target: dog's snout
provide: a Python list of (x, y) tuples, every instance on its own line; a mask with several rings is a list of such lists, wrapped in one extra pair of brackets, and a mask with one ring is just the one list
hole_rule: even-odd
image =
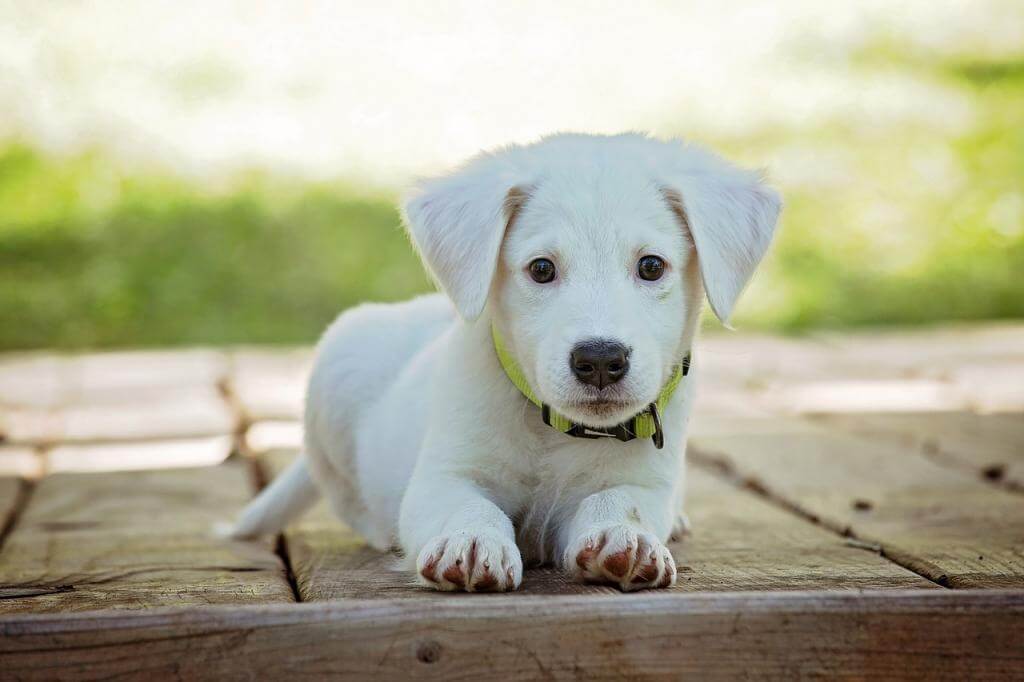
[(629, 350), (621, 343), (604, 339), (594, 339), (579, 343), (572, 350), (570, 356), (570, 366), (575, 376), (582, 382), (601, 389), (622, 379), (629, 371)]

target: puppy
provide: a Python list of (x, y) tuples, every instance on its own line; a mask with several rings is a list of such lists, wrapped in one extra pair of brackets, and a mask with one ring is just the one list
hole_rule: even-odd
[(759, 177), (695, 146), (629, 134), (608, 137), (566, 134), (476, 157), (450, 175), (423, 182), (404, 204), (404, 222), (425, 264), (444, 292), (397, 304), (361, 306), (343, 313), (321, 339), (307, 395), (304, 455), (245, 510), (232, 533), (239, 538), (277, 532), (323, 493), (338, 516), (381, 551), (398, 545), (421, 583), (442, 591), (506, 591), (520, 586), (524, 565), (556, 564), (580, 581), (609, 583), (625, 591), (673, 586), (677, 569), (665, 543), (682, 518), (685, 433), (701, 356), (691, 353), (705, 293), (716, 316), (725, 321), (772, 239), (781, 200)]

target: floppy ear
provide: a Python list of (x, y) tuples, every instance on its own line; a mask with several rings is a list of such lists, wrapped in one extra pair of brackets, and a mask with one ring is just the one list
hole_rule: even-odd
[(670, 206), (680, 218), (693, 239), (707, 296), (713, 311), (723, 322), (727, 322), (741, 293), (770, 245), (781, 206), (781, 199), (776, 191), (764, 184), (761, 173), (738, 168), (703, 150), (685, 147), (675, 173), (671, 174), (663, 192)]
[(485, 155), (477, 158), (450, 175), (422, 182), (404, 201), (403, 216), (410, 235), (426, 267), (443, 290), (453, 301), (460, 315), (469, 322), (476, 319), (484, 309), (495, 272), (501, 246), (507, 226), (525, 200), (527, 193), (520, 187), (522, 179), (510, 164), (504, 162), (501, 156)]

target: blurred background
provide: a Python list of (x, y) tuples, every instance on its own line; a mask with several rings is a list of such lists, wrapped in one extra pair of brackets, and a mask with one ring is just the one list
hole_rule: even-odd
[(1024, 4), (1018, 0), (863, 2), (541, 2), (359, 3), (178, 0), (174, 2), (0, 2), (0, 349), (70, 349), (208, 344), (312, 342), (339, 310), (364, 300), (396, 300), (430, 288), (400, 228), (395, 199), (414, 176), (440, 171), (477, 151), (562, 130), (612, 133), (633, 128), (707, 143), (747, 165), (764, 166), (787, 200), (780, 237), (738, 312), (736, 324), (746, 329), (784, 331), (1024, 317)]

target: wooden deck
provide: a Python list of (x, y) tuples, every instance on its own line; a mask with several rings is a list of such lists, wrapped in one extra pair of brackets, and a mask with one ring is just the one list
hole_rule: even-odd
[(301, 432), (297, 422), (310, 351), (251, 350), (119, 353), (82, 356), (23, 355), (0, 358), (0, 679), (161, 678), (279, 678), (283, 675), (476, 679), (486, 676), (537, 678), (744, 676), (1023, 677), (1024, 673), (1024, 325), (988, 325), (904, 333), (825, 335), (796, 339), (740, 334), (707, 336), (699, 350), (702, 380), (690, 444), (688, 509), (695, 532), (673, 547), (681, 581), (670, 591), (623, 595), (611, 589), (573, 584), (554, 570), (528, 570), (521, 592), (504, 595), (447, 595), (420, 589), (385, 556), (371, 550), (320, 507), (274, 543), (228, 543), (212, 537), (211, 526), (232, 517), (295, 453)]

